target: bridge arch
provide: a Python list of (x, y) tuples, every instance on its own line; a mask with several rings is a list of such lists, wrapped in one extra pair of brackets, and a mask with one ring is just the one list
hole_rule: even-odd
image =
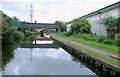
[(60, 30), (57, 24), (51, 23), (21, 23), (19, 27), (20, 28), (35, 28), (37, 32), (38, 31), (41, 32), (42, 36), (43, 36), (43, 31), (48, 30), (54, 29), (58, 29), (58, 33), (60, 34)]

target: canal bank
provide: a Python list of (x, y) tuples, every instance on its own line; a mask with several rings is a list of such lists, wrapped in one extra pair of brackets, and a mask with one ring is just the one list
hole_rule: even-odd
[[(113, 59), (107, 57), (103, 55), (104, 58), (106, 58), (104, 61), (102, 57), (102, 59), (98, 57), (99, 55), (101, 55), (96, 53), (97, 56), (91, 54), (89, 53), (92, 51), (85, 49), (84, 49), (81, 47), (70, 42), (72, 41), (68, 40), (70, 41), (62, 40), (64, 39), (54, 35), (51, 35), (52, 39), (54, 39), (59, 45), (70, 53), (78, 58), (83, 58), (81, 59), (85, 60), (85, 62), (91, 63), (93, 65), (98, 69), (100, 69), (105, 72), (107, 73), (105, 74), (112, 75), (120, 75), (120, 67), (118, 66), (116, 66), (120, 64), (119, 63), (116, 65), (113, 64), (109, 62), (111, 61), (108, 61)], [(108, 58), (109, 60), (107, 60)]]
[(98, 74), (94, 71), (90, 69), (81, 61), (79, 61), (74, 57), (70, 54), (48, 37), (42, 37), (39, 36), (35, 37), (29, 37), (24, 40), (22, 44), (21, 44), (17, 47), (14, 50), (14, 45), (12, 49), (11, 45), (3, 46), (3, 52), (5, 52), (3, 56), (4, 56), (3, 61), (7, 60), (5, 61), (8, 61), (4, 63), (6, 63), (3, 71), (3, 75), (93, 75), (97, 76)]

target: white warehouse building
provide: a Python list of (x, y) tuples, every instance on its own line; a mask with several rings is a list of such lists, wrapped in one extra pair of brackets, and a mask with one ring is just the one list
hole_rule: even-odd
[[(83, 16), (81, 17), (84, 17), (88, 20), (91, 25), (91, 29), (93, 33), (93, 34), (102, 35), (106, 36), (107, 34), (107, 33), (104, 26), (102, 24), (98, 23), (103, 16), (104, 18), (105, 14), (106, 14), (113, 17), (117, 18), (120, 17), (120, 11), (119, 13), (120, 9), (120, 2), (116, 2), (118, 3), (113, 4), (98, 10)], [(72, 21), (71, 21), (67, 23), (67, 31), (69, 31), (70, 30)]]

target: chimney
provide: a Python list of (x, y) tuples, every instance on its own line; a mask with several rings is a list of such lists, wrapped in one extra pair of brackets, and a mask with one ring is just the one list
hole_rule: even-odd
[(37, 22), (35, 19), (35, 24)]

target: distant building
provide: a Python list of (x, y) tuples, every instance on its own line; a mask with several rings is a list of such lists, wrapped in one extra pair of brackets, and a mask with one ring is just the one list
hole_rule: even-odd
[(67, 22), (69, 23), (66, 23), (67, 27), (67, 31), (70, 31), (71, 27), (71, 22)]
[[(105, 16), (105, 14), (109, 14), (108, 15), (116, 18), (120, 17), (120, 11), (119, 13), (120, 9), (120, 2), (115, 3), (113, 4), (98, 10), (83, 16), (81, 17), (84, 17), (88, 20), (91, 25), (91, 29), (93, 33), (94, 35), (94, 33), (98, 35), (102, 35), (106, 36), (107, 34), (107, 33), (104, 26), (99, 24), (100, 23), (98, 23), (101, 18)], [(67, 27), (67, 31), (69, 31), (70, 30), (72, 21), (70, 21), (69, 23), (68, 21)]]

